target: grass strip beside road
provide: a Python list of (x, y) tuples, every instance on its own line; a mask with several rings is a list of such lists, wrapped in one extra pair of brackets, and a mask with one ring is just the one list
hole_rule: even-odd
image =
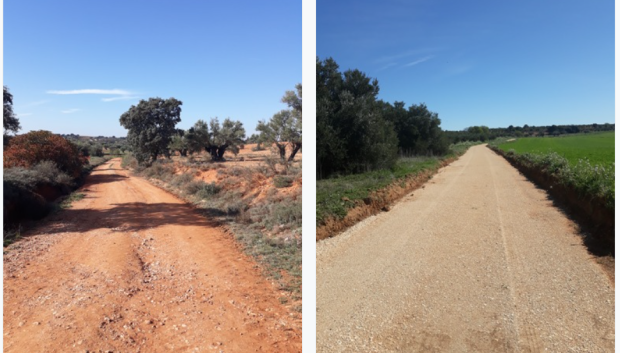
[(335, 217), (340, 219), (345, 217), (349, 209), (356, 206), (356, 201), (368, 198), (373, 191), (379, 190), (389, 185), (399, 179), (409, 175), (433, 168), (439, 165), (440, 158), (436, 157), (414, 157), (412, 158), (402, 158), (398, 160), (395, 167), (391, 170), (380, 170), (326, 179), (317, 181), (316, 205), (316, 215), (317, 225), (321, 225), (329, 217)]
[(343, 219), (351, 208), (355, 207), (360, 201), (366, 199), (374, 192), (380, 190), (401, 179), (430, 170), (437, 169), (444, 160), (462, 155), (470, 147), (479, 143), (466, 142), (452, 145), (450, 154), (442, 157), (406, 157), (400, 158), (391, 170), (380, 170), (357, 174), (336, 177), (317, 181), (316, 200), (316, 216), (317, 226), (323, 225), (328, 218)]

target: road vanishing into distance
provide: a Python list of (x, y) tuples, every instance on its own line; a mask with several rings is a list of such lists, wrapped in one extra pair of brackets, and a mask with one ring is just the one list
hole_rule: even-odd
[(74, 203), (72, 208), (58, 213), (43, 221), (4, 253), (4, 352), (301, 352), (301, 319), (281, 304), (279, 299), (282, 294), (262, 276), (259, 267), (239, 249), (230, 234), (197, 213), (183, 201), (120, 168), (120, 159), (114, 159), (95, 169), (81, 189), (86, 198)]
[(481, 145), (473, 147), (458, 160), (443, 169), (422, 188), (405, 197), (388, 212), (369, 218), (340, 235), (317, 243), (317, 352), (613, 352), (615, 339), (614, 322), (614, 282), (586, 250), (574, 224), (547, 198), (546, 193), (532, 184), (507, 162), (486, 147)]

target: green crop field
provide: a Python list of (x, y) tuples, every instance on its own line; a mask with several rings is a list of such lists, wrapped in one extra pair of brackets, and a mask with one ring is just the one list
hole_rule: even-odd
[(515, 141), (508, 142), (500, 144), (498, 147), (505, 151), (514, 150), (515, 154), (528, 153), (542, 154), (550, 152), (556, 152), (568, 160), (570, 164), (576, 165), (579, 159), (588, 159), (592, 165), (611, 165), (615, 160), (615, 132), (604, 132), (600, 133), (596, 133), (572, 135), (557, 137), (540, 137), (520, 138)]

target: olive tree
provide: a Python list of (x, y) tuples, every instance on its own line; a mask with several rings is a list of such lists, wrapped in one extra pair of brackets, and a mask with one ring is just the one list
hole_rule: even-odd
[(193, 127), (189, 129), (186, 135), (188, 141), (189, 151), (196, 152), (203, 150), (210, 154), (213, 161), (223, 161), (224, 152), (229, 149), (236, 154), (239, 152), (239, 146), (244, 143), (245, 135), (245, 130), (241, 121), (234, 121), (229, 118), (225, 119), (220, 125), (218, 118), (212, 118), (208, 124), (202, 120), (198, 120)]
[(213, 160), (218, 161), (223, 160), (223, 157), (226, 150), (229, 149), (235, 154), (239, 154), (239, 146), (243, 144), (245, 139), (245, 130), (242, 123), (239, 121), (234, 121), (229, 118), (225, 119), (220, 126), (219, 122), (217, 118), (213, 118), (210, 122), (211, 136), (211, 148), (210, 152)]
[(279, 155), (282, 161), (286, 159), (286, 146), (290, 145), (291, 153), (288, 158), (288, 162), (294, 160), (295, 155), (302, 148), (302, 85), (297, 83), (296, 88), (297, 92), (293, 91), (287, 91), (281, 101), (289, 106), (290, 109), (281, 111), (277, 113), (267, 122), (263, 121), (259, 121), (256, 130), (260, 133), (259, 140), (261, 142), (274, 144), (278, 149)]

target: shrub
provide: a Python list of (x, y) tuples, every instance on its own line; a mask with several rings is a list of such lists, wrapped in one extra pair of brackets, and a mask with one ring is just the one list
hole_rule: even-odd
[(221, 191), (221, 188), (214, 183), (213, 182), (208, 184), (205, 183), (203, 187), (197, 191), (196, 196), (201, 197), (199, 198), (205, 199), (213, 196), (217, 194)]
[(275, 188), (285, 188), (290, 187), (293, 183), (294, 179), (290, 177), (286, 176), (276, 175), (273, 180)]
[(270, 207), (270, 212), (267, 217), (263, 222), (266, 227), (270, 228), (276, 225), (288, 225), (292, 228), (297, 227), (301, 227), (302, 223), (302, 203), (300, 199), (289, 203), (286, 202), (278, 203)]
[(170, 184), (176, 187), (181, 187), (186, 184), (192, 181), (193, 181), (193, 176), (189, 174), (181, 174), (176, 176), (171, 180)]
[[(555, 152), (541, 154), (535, 153), (511, 154), (505, 153), (524, 165), (540, 170), (544, 173), (556, 177), (561, 184), (573, 188), (580, 194), (584, 196), (588, 195), (602, 198), (606, 201), (608, 209), (614, 209), (615, 205), (615, 165), (593, 165), (586, 159), (579, 159), (576, 165), (571, 165), (567, 159)], [(493, 147), (497, 151), (503, 153), (499, 148)]]
[(59, 169), (73, 177), (78, 177), (82, 171), (82, 165), (88, 163), (88, 159), (81, 154), (76, 146), (64, 138), (47, 131), (40, 130), (31, 132), (12, 138), (8, 147), (4, 152), (4, 168), (22, 167), (28, 168), (42, 161), (48, 160), (56, 163)]
[(4, 176), (3, 180), (13, 185), (19, 186), (27, 189), (32, 190), (37, 186), (43, 184), (62, 185), (73, 186), (73, 178), (58, 169), (55, 163), (51, 161), (43, 161), (36, 164), (30, 169), (19, 167), (4, 169)]
[(188, 183), (183, 187), (183, 191), (187, 194), (191, 195), (195, 195), (202, 199), (206, 199), (218, 193), (222, 189), (214, 183), (210, 183), (208, 184), (200, 180), (201, 181), (192, 181)]
[(102, 157), (104, 155), (102, 146), (98, 144), (94, 145), (91, 145), (89, 148), (89, 155), (92, 156)]
[(166, 181), (170, 179), (174, 174), (174, 167), (166, 162), (157, 161), (149, 167), (144, 169), (141, 173), (146, 177), (151, 178), (155, 178)]
[(128, 167), (132, 169), (136, 169), (138, 167), (138, 163), (136, 158), (130, 153), (126, 153), (122, 158), (121, 167), (126, 168)]

